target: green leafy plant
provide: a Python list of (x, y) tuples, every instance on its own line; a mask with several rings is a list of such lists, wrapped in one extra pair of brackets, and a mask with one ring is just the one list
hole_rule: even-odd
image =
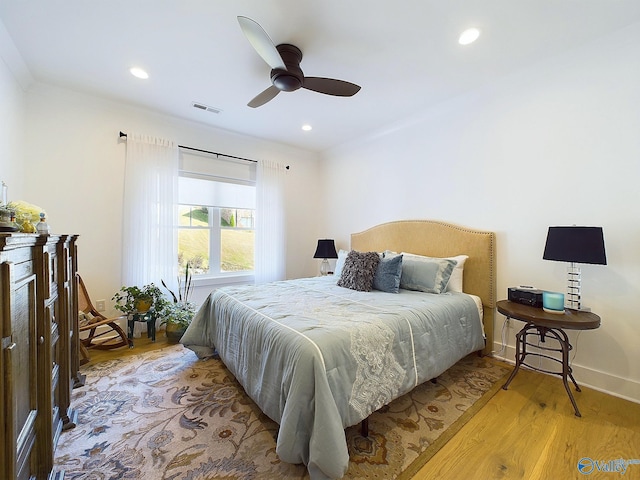
[(163, 311), (163, 320), (160, 324), (171, 323), (183, 328), (188, 327), (192, 320), (196, 312), (196, 305), (190, 302), (169, 302)]
[(196, 312), (196, 306), (188, 300), (193, 290), (192, 277), (190, 270), (190, 264), (186, 263), (185, 272), (183, 277), (178, 277), (178, 285), (177, 294), (168, 288), (164, 280), (161, 281), (163, 286), (169, 293), (173, 299), (173, 303), (168, 302), (163, 312), (163, 319), (162, 323), (171, 323), (186, 328), (191, 322)]
[(114, 308), (126, 314), (144, 313), (144, 308), (140, 306), (141, 302), (149, 305), (158, 316), (162, 316), (166, 308), (169, 304), (161, 290), (155, 284), (151, 283), (142, 287), (134, 286), (122, 286), (120, 290), (112, 298), (115, 303)]
[(192, 282), (192, 276), (190, 272), (190, 264), (188, 261), (185, 268), (185, 273), (183, 278), (179, 277), (177, 278), (178, 284), (177, 295), (171, 290), (167, 286), (163, 279), (161, 282), (164, 287), (170, 294), (173, 299), (174, 303), (184, 303), (188, 302), (189, 297), (191, 294), (193, 289)]

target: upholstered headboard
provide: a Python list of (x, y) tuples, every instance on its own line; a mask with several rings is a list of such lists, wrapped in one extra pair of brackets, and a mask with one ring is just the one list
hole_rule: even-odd
[(450, 257), (463, 254), (469, 256), (464, 267), (463, 291), (481, 298), (484, 311), (483, 320), (487, 341), (484, 353), (490, 353), (493, 347), (493, 332), (496, 298), (496, 275), (495, 234), (492, 232), (476, 230), (444, 222), (428, 220), (403, 220), (382, 224), (351, 235), (351, 248), (360, 251), (378, 251), (390, 250), (434, 257)]

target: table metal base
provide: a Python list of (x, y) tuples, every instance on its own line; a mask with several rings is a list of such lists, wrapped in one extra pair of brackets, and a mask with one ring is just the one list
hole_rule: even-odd
[[(576, 416), (581, 417), (581, 415), (573, 395), (568, 384), (568, 378), (574, 384), (576, 391), (581, 392), (580, 388), (577, 383), (572, 374), (572, 369), (569, 364), (569, 353), (572, 347), (565, 332), (561, 329), (538, 326), (530, 322), (525, 325), (521, 331), (516, 334), (516, 362), (514, 370), (502, 388), (506, 390), (518, 371), (522, 364), (534, 370), (554, 375), (561, 376), (566, 390), (574, 408)], [(546, 370), (532, 365), (525, 362), (526, 355), (546, 358), (561, 364), (563, 368), (561, 372)], [(550, 337), (558, 341), (560, 348), (554, 348), (540, 345), (527, 340), (527, 335), (534, 335), (540, 339), (540, 343), (545, 343), (546, 337)], [(527, 351), (527, 346), (538, 348), (539, 350), (561, 352), (562, 354), (562, 360), (540, 353)]]

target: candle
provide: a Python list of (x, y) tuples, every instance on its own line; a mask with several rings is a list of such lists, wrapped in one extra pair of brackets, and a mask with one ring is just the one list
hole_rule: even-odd
[(560, 293), (543, 291), (543, 309), (550, 313), (564, 313), (564, 294)]

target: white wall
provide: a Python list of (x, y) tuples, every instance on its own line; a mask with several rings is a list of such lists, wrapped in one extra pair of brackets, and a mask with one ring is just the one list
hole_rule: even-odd
[[(334, 237), (338, 248), (348, 248), (349, 234), (394, 219), (438, 219), (497, 232), (498, 298), (506, 298), (507, 287), (528, 283), (544, 289), (565, 292), (565, 264), (541, 260), (548, 225), (591, 225), (604, 227), (608, 266), (583, 265), (583, 299), (602, 319), (601, 329), (570, 336), (577, 348), (573, 365), (579, 382), (640, 402), (640, 247), (640, 61), (640, 23), (595, 42), (532, 67), (495, 84), (449, 102), (361, 140), (326, 153), (323, 168), (327, 224), (326, 233)], [(508, 333), (510, 347), (522, 323), (514, 322)], [(497, 350), (503, 318), (496, 318)], [(508, 349), (507, 357), (513, 359), (513, 348)]]
[[(9, 200), (11, 200), (11, 194), (20, 194), (22, 190), (23, 172), (22, 149), (24, 142), (24, 93), (11, 71), (0, 54), (0, 181), (4, 181), (9, 186)], [(0, 22), (0, 33), (4, 27)]]
[[(117, 140), (119, 130), (174, 138), (181, 144), (252, 158), (272, 158), (291, 164), (287, 193), (288, 241), (287, 274), (289, 278), (317, 274), (318, 262), (311, 258), (318, 237), (333, 237), (338, 248), (348, 248), (349, 234), (385, 221), (407, 218), (435, 218), (498, 232), (498, 292), (504, 298), (507, 287), (525, 283), (551, 290), (564, 291), (565, 265), (541, 260), (547, 226), (575, 224), (604, 226), (609, 265), (583, 267), (583, 293), (587, 304), (604, 319), (600, 330), (570, 336), (577, 347), (574, 363), (577, 378), (581, 382), (640, 402), (640, 325), (636, 313), (640, 306), (640, 226), (638, 182), (640, 170), (640, 63), (640, 25), (636, 25), (608, 37), (514, 75), (501, 82), (445, 104), (353, 144), (327, 153), (322, 163), (315, 154), (49, 86), (36, 85), (25, 95), (4, 63), (0, 62), (0, 177), (9, 183), (11, 200), (21, 198), (46, 208), (54, 232), (80, 233), (80, 268), (95, 298), (110, 298), (120, 285), (121, 216), (125, 145)], [(515, 328), (508, 330), (511, 348)]]
[[(79, 233), (79, 269), (94, 299), (106, 299), (109, 306), (112, 295), (121, 287), (121, 223), (126, 142), (119, 140), (119, 131), (141, 133), (175, 140), (179, 144), (246, 158), (276, 160), (289, 165), (286, 190), (287, 208), (287, 274), (289, 278), (313, 275), (317, 266), (312, 257), (319, 232), (315, 219), (319, 211), (318, 160), (317, 155), (295, 148), (221, 130), (132, 107), (123, 104), (38, 83), (28, 91), (26, 103), (26, 123), (25, 162), (28, 167), (28, 177), (22, 199), (46, 209), (53, 233)], [(204, 292), (198, 292), (197, 299), (205, 298)]]

